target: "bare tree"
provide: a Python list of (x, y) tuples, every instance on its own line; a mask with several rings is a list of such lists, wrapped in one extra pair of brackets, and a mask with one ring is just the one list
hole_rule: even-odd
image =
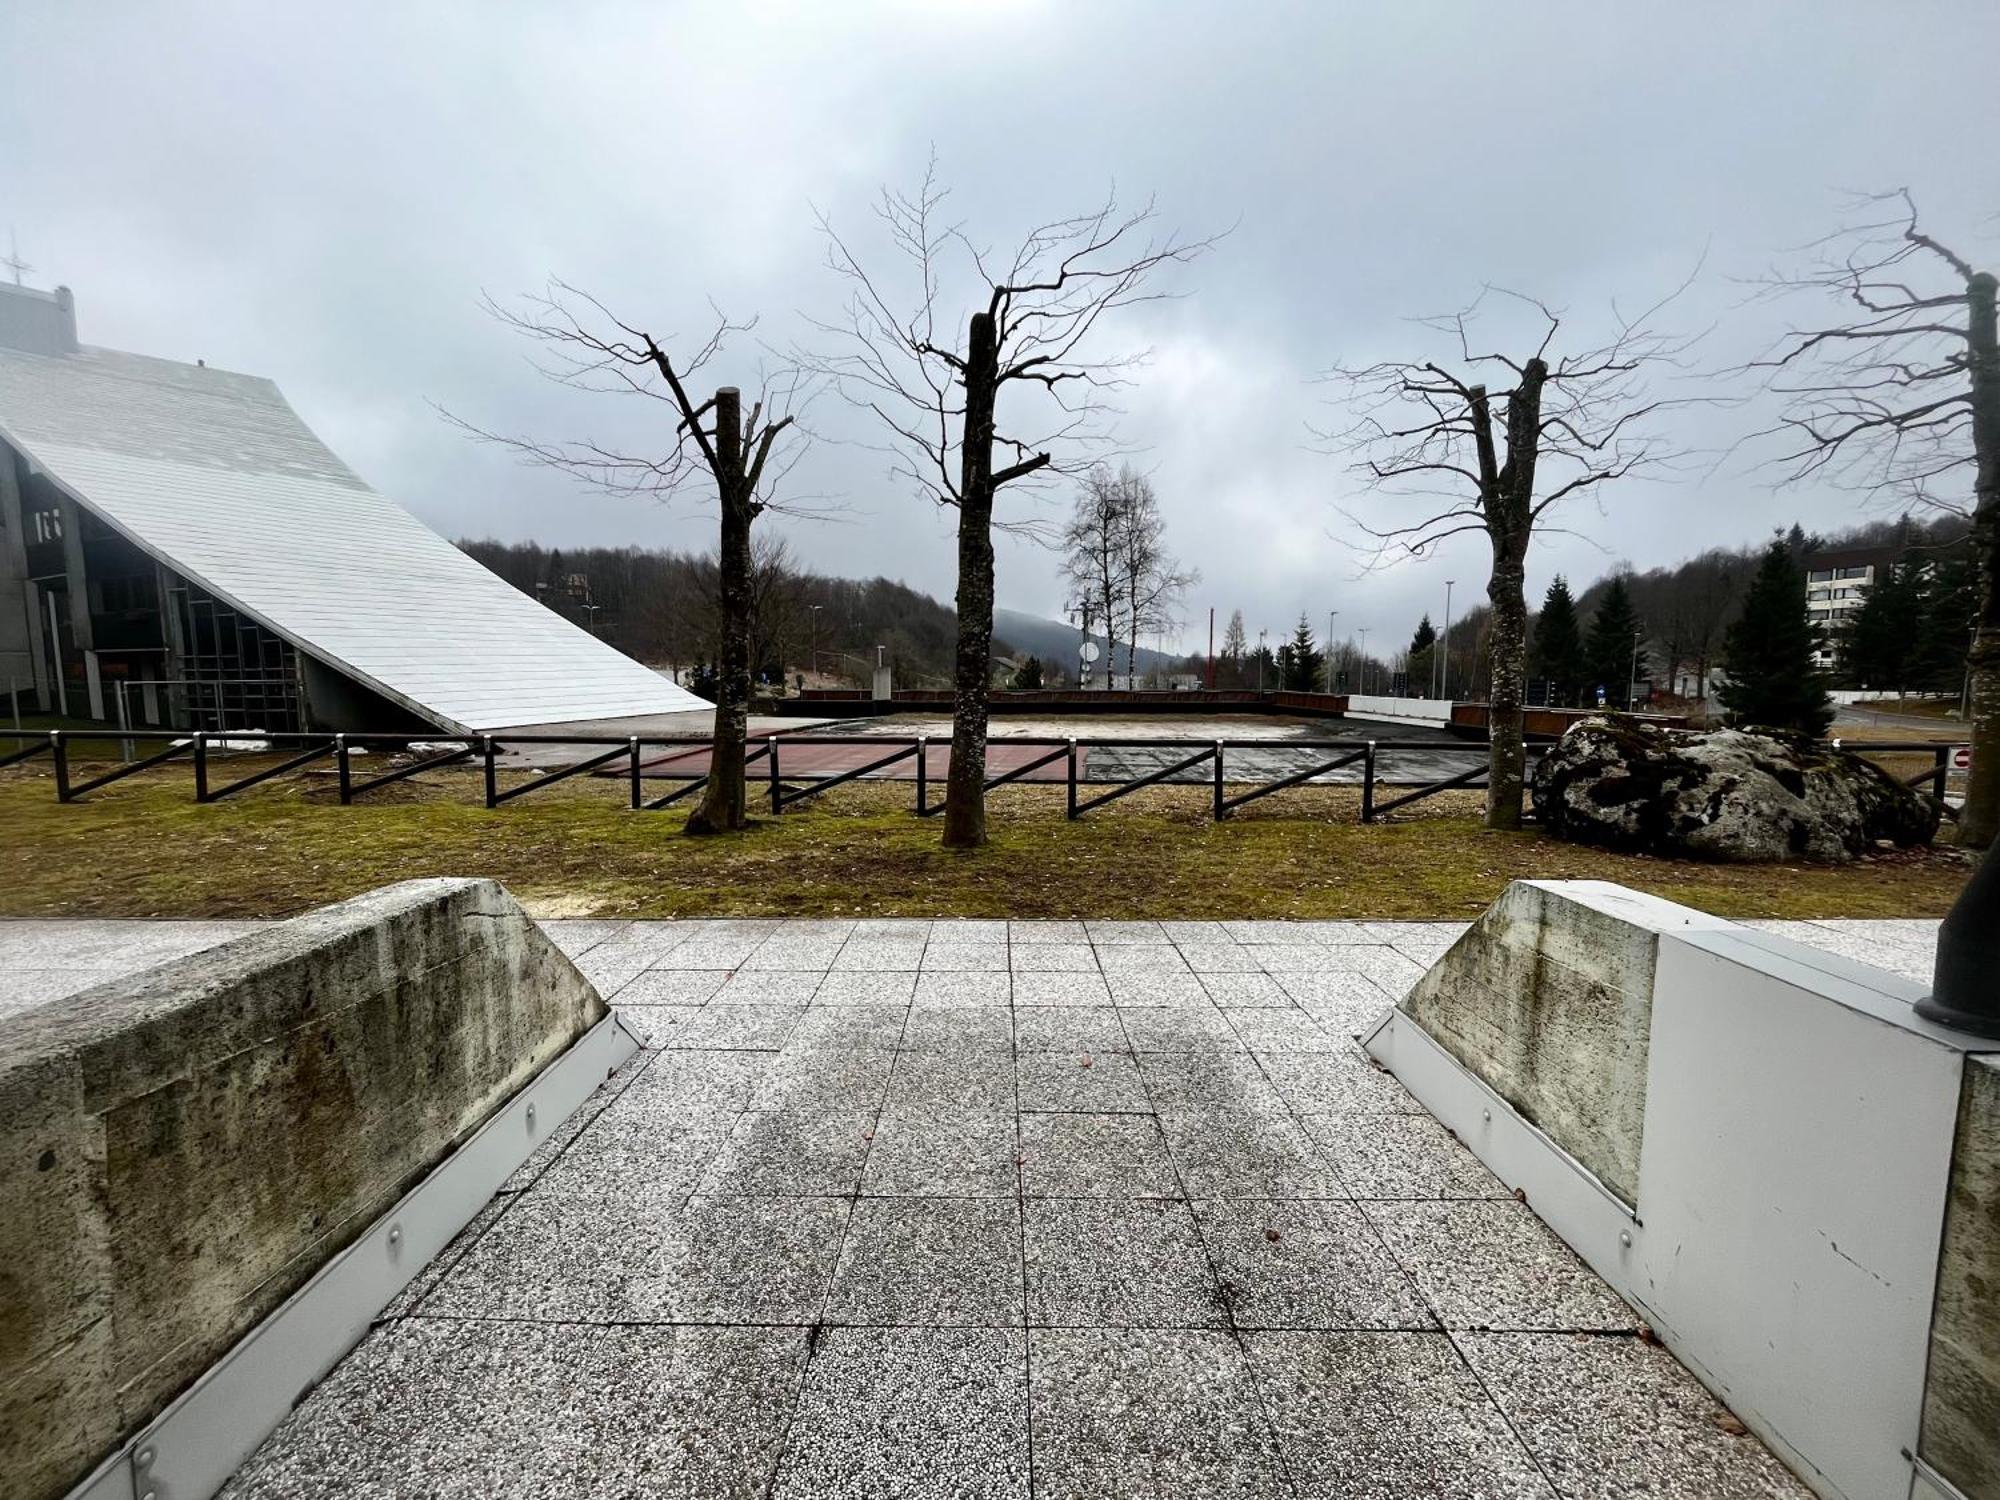
[(1543, 326), (1539, 343), (1523, 357), (1474, 350), (1470, 332), (1485, 293), (1469, 307), (1455, 314), (1416, 320), (1451, 346), (1450, 367), (1433, 360), (1391, 361), (1334, 370), (1329, 377), (1353, 423), (1318, 436), (1352, 459), (1354, 469), (1371, 489), (1419, 503), (1420, 519), (1379, 529), (1349, 516), (1371, 538), (1373, 563), (1421, 556), (1451, 536), (1483, 532), (1490, 543), (1489, 760), (1486, 826), (1503, 830), (1519, 827), (1525, 759), (1522, 721), (1527, 649), (1526, 550), (1550, 509), (1564, 500), (1665, 461), (1666, 452), (1645, 425), (1670, 402), (1653, 398), (1644, 386), (1649, 367), (1673, 363), (1688, 345), (1650, 326), (1671, 296), (1633, 319), (1614, 313), (1610, 338), (1579, 352), (1551, 357), (1563, 320), (1540, 301), (1504, 292), (1529, 307)]
[(1958, 837), (1963, 846), (1986, 849), (2000, 834), (2000, 331), (1996, 331), (1996, 277), (1923, 230), (1908, 189), (1857, 198), (1849, 222), (1803, 249), (1801, 267), (1766, 277), (1762, 289), (1771, 298), (1813, 293), (1843, 305), (1844, 315), (1826, 324), (1793, 329), (1751, 365), (1787, 403), (1776, 433), (1785, 444), (1775, 461), (1793, 483), (1814, 477), (1971, 516), (1978, 573), (1977, 604), (1968, 654), (1973, 755)]
[[(821, 328), (838, 346), (813, 358), (815, 367), (836, 377), (847, 397), (879, 418), (894, 456), (891, 472), (958, 513), (958, 627), (953, 736), (942, 837), (946, 846), (973, 847), (986, 841), (984, 791), (993, 604), (993, 530), (1023, 522), (995, 519), (995, 497), (1005, 488), (1081, 472), (1108, 441), (1104, 393), (1121, 385), (1138, 357), (1100, 358), (1090, 351), (1105, 315), (1165, 295), (1150, 288), (1152, 273), (1200, 254), (1207, 244), (1154, 236), (1151, 206), (1127, 213), (1112, 200), (1095, 210), (1041, 224), (1003, 256), (979, 247), (959, 225), (941, 219), (944, 196), (932, 166), (914, 195), (884, 190), (876, 210), (903, 288), (893, 288), (884, 264), (868, 265), (823, 217), (831, 268), (850, 286), (844, 316)], [(943, 283), (948, 274), (970, 283), (963, 317)]]
[(1128, 627), (1128, 676), (1136, 676), (1136, 654), (1140, 637), (1148, 632), (1163, 633), (1179, 625), (1178, 605), (1185, 593), (1199, 581), (1199, 571), (1184, 567), (1165, 550), (1165, 520), (1150, 481), (1126, 467), (1119, 477), (1128, 497), (1125, 509), (1121, 559)]
[(755, 323), (734, 324), (718, 312), (711, 330), (679, 359), (667, 351), (669, 342), (617, 319), (598, 299), (554, 280), (542, 294), (526, 296), (513, 308), (487, 299), (488, 312), (543, 349), (536, 368), (560, 384), (587, 391), (640, 397), (664, 404), (667, 427), (655, 449), (636, 453), (585, 440), (551, 442), (494, 433), (445, 414), (466, 432), (609, 493), (670, 500), (694, 488), (713, 486), (719, 513), (718, 586), (718, 685), (710, 769), (703, 797), (684, 827), (692, 835), (740, 829), (748, 822), (745, 768), (753, 607), (751, 525), (772, 504), (771, 493), (796, 462), (803, 445), (792, 442), (774, 465), (781, 437), (795, 429), (796, 408), (806, 388), (802, 372), (793, 368), (767, 378), (746, 416), (737, 386), (722, 386), (703, 401), (690, 388), (732, 335), (747, 334)]
[(1071, 517), (1063, 530), (1060, 543), (1064, 553), (1063, 576), (1101, 625), (1105, 634), (1104, 681), (1107, 690), (1111, 685), (1119, 618), (1122, 541), (1126, 531), (1125, 514), (1129, 499), (1120, 476), (1114, 476), (1108, 466), (1097, 465), (1084, 476)]

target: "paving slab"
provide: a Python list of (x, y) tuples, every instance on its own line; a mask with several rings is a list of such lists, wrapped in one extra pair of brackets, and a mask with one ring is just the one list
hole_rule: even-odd
[(1809, 1500), (1811, 1493), (1749, 1433), (1728, 1431), (1723, 1407), (1662, 1348), (1631, 1337), (1566, 1334), (1455, 1334), (1454, 1339), (1536, 1460), (1566, 1496), (1597, 1500), (1641, 1494), (1661, 1500)]
[(1351, 1203), (1234, 1199), (1204, 1202), (1195, 1206), (1195, 1221), (1221, 1284), (1234, 1327), (1241, 1329), (1436, 1329), (1439, 1325), (1414, 1284), (1362, 1212)]
[(1220, 1331), (1087, 1330), (1038, 1330), (1030, 1334), (1035, 1492), (1048, 1500), (1106, 1500), (1110, 1497), (1274, 1497), (1295, 1493), (1237, 1338)]
[(1345, 1500), (1393, 1496), (1478, 1496), (1485, 1500), (1555, 1500), (1556, 1493), (1471, 1369), (1443, 1334), (1406, 1332), (1254, 1332), (1244, 1338), (1264, 1409), (1272, 1425), (1298, 1495), (1313, 1500)]
[(617, 1497), (638, 1493), (721, 1500), (762, 1496), (777, 1468), (806, 1352), (802, 1329), (630, 1327), (412, 1319), (388, 1324), (370, 1335), (304, 1402), (238, 1473), (222, 1494), (237, 1500), (255, 1497), (452, 1494)]
[(1018, 1326), (1022, 1318), (1022, 1235), (1019, 1203), (1010, 1197), (1002, 1199), (865, 1199), (855, 1204), (827, 1300), (825, 1318), (834, 1323), (929, 1326)]
[(1186, 1202), (1156, 1199), (1030, 1199), (1023, 1206), (1028, 1322), (1039, 1327), (1226, 1328), (1230, 1326), (1222, 1289)]
[(828, 1329), (813, 1348), (774, 1489), (775, 1500), (874, 1500), (883, 1496), (961, 1500), (1026, 1500), (1029, 1490), (1027, 1335), (1017, 1330), (965, 1328), (846, 1328)]
[(1508, 1201), (1364, 1202), (1360, 1205), (1448, 1329), (1637, 1331), (1641, 1323), (1636, 1313), (1616, 1296), (1522, 1202)]

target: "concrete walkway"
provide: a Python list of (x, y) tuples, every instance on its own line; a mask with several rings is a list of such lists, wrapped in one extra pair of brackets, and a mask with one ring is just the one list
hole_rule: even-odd
[[(524, 1168), (239, 1474), (229, 1495), (1126, 1496), (1803, 1496), (1806, 1492), (1640, 1329), (1636, 1317), (1353, 1042), (1461, 928), (1451, 924), (717, 921), (549, 924), (650, 1045)], [(1795, 936), (1920, 965), (1936, 924), (1784, 924)]]

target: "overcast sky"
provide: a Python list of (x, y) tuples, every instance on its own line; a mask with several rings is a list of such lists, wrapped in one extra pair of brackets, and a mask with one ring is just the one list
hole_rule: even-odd
[[(957, 217), (978, 244), (1009, 245), (1028, 225), (1102, 200), (1156, 196), (1163, 224), (1199, 236), (1236, 226), (1213, 254), (1169, 279), (1183, 298), (1135, 310), (1105, 330), (1102, 351), (1153, 351), (1123, 405), (1120, 436), (1154, 477), (1175, 550), (1203, 572), (1188, 605), (1190, 648), (1234, 607), (1277, 636), (1299, 615), (1405, 639), (1421, 610), (1484, 588), (1483, 538), (1365, 578), (1342, 507), (1390, 517), (1308, 430), (1337, 419), (1312, 377), (1334, 363), (1451, 353), (1406, 319), (1455, 308), (1495, 282), (1556, 304), (1581, 342), (1602, 331), (1609, 305), (1651, 301), (1707, 262), (1666, 322), (1689, 333), (1720, 320), (1698, 361), (1721, 367), (1774, 331), (1736, 282), (1839, 222), (1841, 190), (1912, 186), (1939, 234), (1990, 246), (2000, 203), (2000, 97), (1991, 82), (2000, 6), (1973, 4), (1455, 5), (992, 3), (417, 5), (10, 3), (0, 9), (0, 232), (13, 229), (32, 284), (72, 286), (85, 342), (264, 374), (363, 476), (444, 533), (572, 544), (713, 545), (708, 514), (600, 496), (466, 442), (432, 404), (504, 430), (644, 444), (649, 409), (551, 388), (478, 304), (562, 277), (663, 334), (700, 327), (710, 298), (782, 348), (839, 305), (813, 209), (872, 247), (869, 206), (881, 183), (913, 184), (934, 149)], [(1792, 521), (1829, 529), (1862, 517), (1851, 493), (1773, 488), (1739, 457), (1671, 484), (1630, 481), (1579, 507), (1529, 558), (1532, 598), (1558, 569), (1585, 580), (1622, 557), (1645, 567)], [(949, 600), (955, 571), (951, 518), (894, 483), (855, 414), (822, 400), (796, 482), (845, 506), (838, 522), (777, 522), (821, 572), (895, 577)], [(1052, 553), (1006, 541), (999, 561), (1002, 604), (1057, 615), (1065, 600)], [(1755, 409), (1681, 412), (1668, 435), (1692, 449), (1721, 449), (1755, 422)], [(741, 340), (716, 375), (754, 385), (756, 343)]]

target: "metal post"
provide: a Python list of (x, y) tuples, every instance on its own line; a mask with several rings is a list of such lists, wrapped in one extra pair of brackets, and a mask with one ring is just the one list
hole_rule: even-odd
[(1224, 802), (1224, 743), (1218, 739), (1214, 745), (1213, 782), (1213, 819), (1218, 822), (1222, 821), (1225, 815)]
[(640, 810), (642, 806), (642, 790), (640, 744), (638, 737), (634, 736), (630, 738), (630, 805), (632, 810)]
[(1066, 765), (1067, 769), (1067, 797), (1066, 818), (1073, 821), (1077, 816), (1077, 743), (1073, 737), (1067, 741)]
[(767, 756), (769, 764), (769, 783), (771, 807), (774, 814), (781, 811), (782, 792), (779, 763), (778, 741), (776, 736), (772, 736), (767, 739)]
[(1932, 992), (1915, 1006), (1916, 1013), (1929, 1021), (1985, 1037), (2000, 1037), (2000, 987), (1993, 984), (1993, 975), (2000, 970), (2000, 857), (1990, 853), (1982, 859), (1941, 924), (1938, 934)]
[(927, 736), (918, 736), (916, 743), (916, 803), (918, 814), (923, 815), (927, 805)]
[(338, 789), (338, 798), (341, 805), (350, 805), (352, 798), (352, 785), (350, 752), (345, 733), (337, 733), (334, 739)]
[(10, 676), (9, 684), (12, 720), (12, 728), (18, 732), (22, 729), (19, 700), (18, 680)]
[(1365, 824), (1373, 823), (1374, 816), (1374, 783), (1376, 771), (1376, 742), (1372, 738), (1366, 742), (1363, 760), (1363, 777), (1361, 821)]
[(497, 780), (495, 758), (495, 742), (491, 735), (482, 736), (485, 806), (489, 811), (497, 806)]
[[(119, 726), (121, 730), (130, 730), (130, 721), (124, 680), (120, 679), (114, 683)], [(136, 758), (133, 742), (129, 737), (121, 740), (121, 757), (125, 762)]]
[(208, 800), (208, 748), (206, 731), (198, 730), (193, 733), (193, 756), (196, 798), (197, 804), (205, 804)]
[(65, 803), (71, 799), (66, 746), (61, 730), (53, 730), (48, 734), (54, 763), (58, 800)]

